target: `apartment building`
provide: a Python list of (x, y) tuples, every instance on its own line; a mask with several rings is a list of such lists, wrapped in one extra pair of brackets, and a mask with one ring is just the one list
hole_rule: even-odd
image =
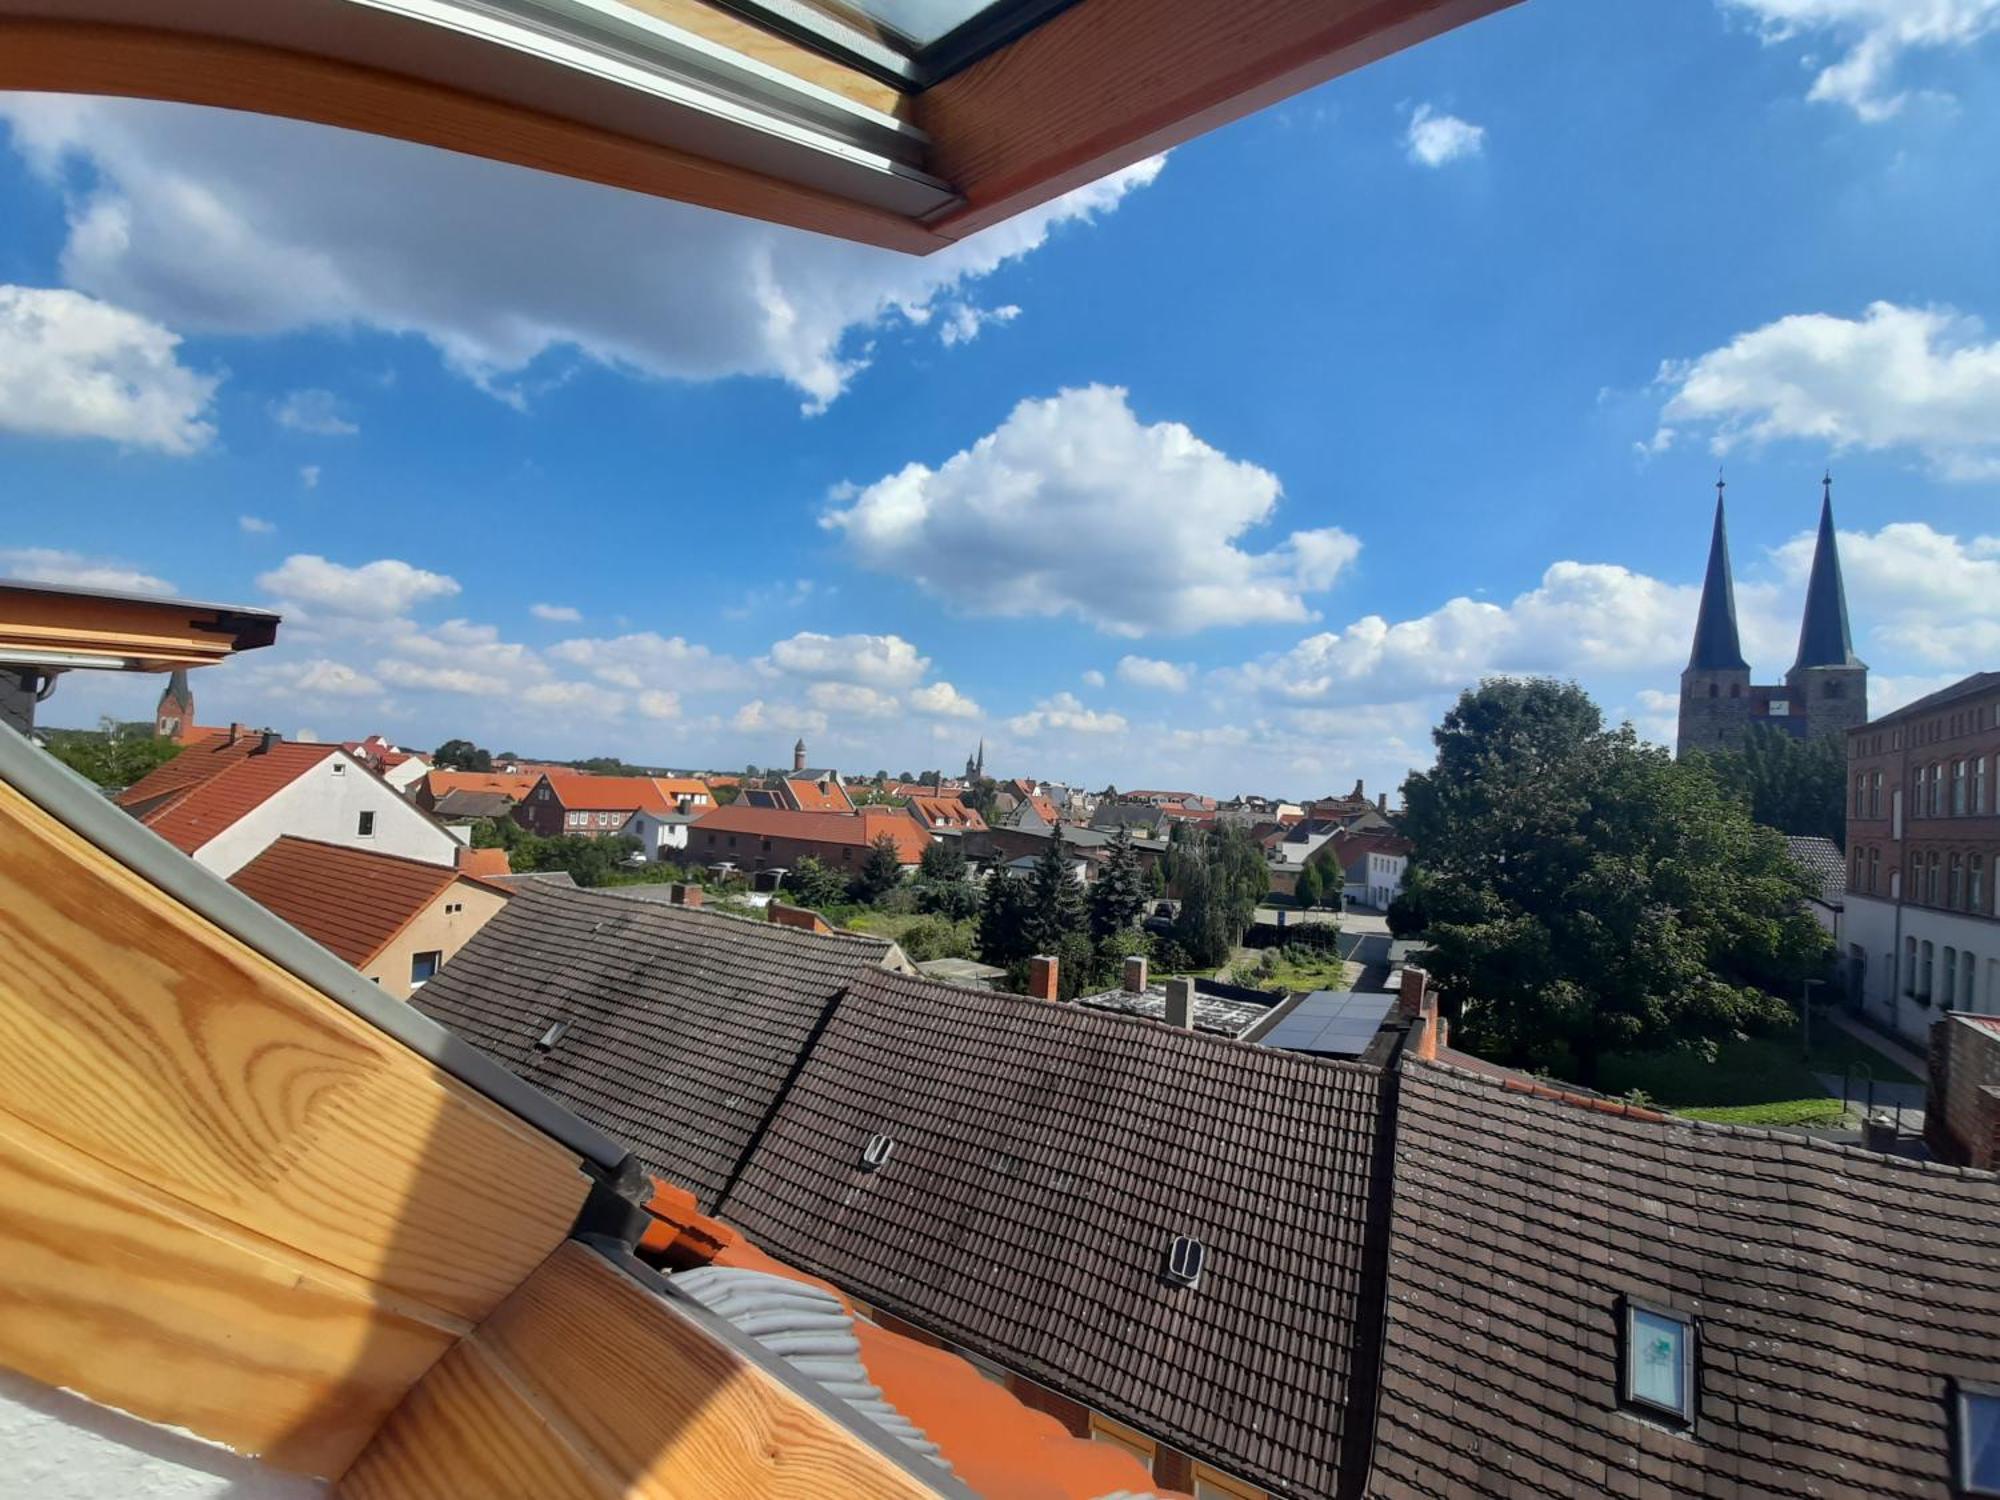
[(1995, 878), (2000, 846), (2000, 672), (1982, 672), (1848, 732), (1847, 890), (1841, 937), (1853, 987), (1871, 1018), (1920, 1045), (1943, 1010), (2000, 1014), (2000, 898)]

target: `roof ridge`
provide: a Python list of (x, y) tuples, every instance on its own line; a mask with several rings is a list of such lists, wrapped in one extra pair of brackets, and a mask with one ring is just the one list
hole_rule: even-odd
[[(622, 898), (615, 894), (616, 887), (548, 886), (537, 891), (539, 895), (563, 894), (556, 899), (569, 899), (575, 895), (618, 901), (623, 912), (651, 911), (668, 914), (671, 918), (743, 923), (777, 934), (786, 934), (787, 938), (836, 939), (887, 949), (895, 946), (894, 940), (883, 936), (837, 928), (822, 933), (761, 920), (751, 915), (698, 906), (686, 906), (663, 902)], [(535, 889), (532, 883), (515, 889), (520, 890)]]
[(1979, 1181), (2000, 1181), (2000, 1170), (1986, 1170), (1871, 1151), (1860, 1145), (1829, 1141), (1784, 1128), (1705, 1121), (1624, 1101), (1573, 1086), (1562, 1088), (1525, 1076), (1493, 1077), (1440, 1060), (1420, 1060), (1405, 1052), (1404, 1068), (1423, 1068), (1441, 1074), (1470, 1091), (1490, 1091), (1520, 1099), (1532, 1098), (1564, 1105), (1587, 1113), (1745, 1140), (1769, 1140), (1818, 1149), (1876, 1163)]
[(443, 865), (409, 856), (362, 848), (329, 840), (311, 838), (294, 834), (282, 834), (255, 857), (260, 858), (272, 848), (287, 843), (327, 849), (368, 859), (388, 860), (426, 870), (433, 870), (452, 879), (478, 879), (454, 865)]

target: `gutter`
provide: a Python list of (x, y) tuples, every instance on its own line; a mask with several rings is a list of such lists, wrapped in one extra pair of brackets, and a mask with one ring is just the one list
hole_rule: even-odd
[(630, 1155), (626, 1148), (406, 1003), (392, 999), (361, 974), (139, 823), (69, 768), (10, 728), (0, 725), (0, 780), (85, 841), (314, 989), (575, 1154), (615, 1181)]

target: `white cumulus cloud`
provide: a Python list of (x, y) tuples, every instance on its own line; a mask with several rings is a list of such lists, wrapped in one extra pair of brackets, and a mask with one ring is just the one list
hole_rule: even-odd
[(345, 416), (339, 398), (332, 392), (319, 388), (305, 388), (289, 392), (270, 404), (272, 419), (279, 425), (290, 430), (318, 436), (351, 436), (360, 432), (359, 426)]
[(94, 557), (68, 550), (42, 547), (0, 548), (0, 576), (22, 580), (117, 592), (170, 595), (176, 592), (174, 585), (159, 577), (113, 560)]
[(1259, 552), (1245, 545), (1246, 534), (1273, 519), (1282, 492), (1277, 476), (1253, 464), (1229, 458), (1177, 422), (1141, 423), (1120, 388), (1097, 385), (1019, 403), (999, 428), (934, 469), (916, 462), (859, 490), (842, 490), (821, 523), (840, 534), (857, 563), (903, 577), (968, 613), (1005, 616), (1076, 616), (1115, 636), (1192, 632), (1211, 626), (1313, 619), (1305, 597), (1327, 589), (1358, 553), (1360, 543), (1338, 527), (1296, 532)]
[(778, 671), (795, 677), (835, 681), (897, 689), (919, 682), (930, 665), (912, 643), (894, 634), (855, 634), (832, 636), (815, 632), (802, 632), (772, 645), (768, 661)]
[(1809, 93), (1810, 99), (1847, 106), (1863, 121), (1880, 122), (1898, 114), (1910, 95), (1893, 83), (1897, 69), (1909, 52), (1967, 47), (2000, 28), (2000, 0), (1723, 0), (1724, 4), (1754, 19), (1766, 44), (1822, 39), (1844, 52), (1818, 69)]
[(949, 681), (939, 681), (911, 690), (907, 696), (909, 706), (919, 712), (943, 718), (978, 718), (982, 711), (978, 703), (962, 694)]
[(312, 554), (295, 554), (257, 579), (258, 586), (296, 611), (385, 621), (402, 615), (418, 603), (458, 595), (461, 586), (453, 579), (395, 559), (381, 559), (359, 566), (346, 566)]
[(75, 291), (0, 284), (0, 431), (66, 438), (96, 438), (181, 456), (203, 449), (216, 434), (207, 414), (219, 378), (190, 370), (178, 360), (179, 337), (147, 318)]
[(1185, 665), (1133, 655), (1126, 655), (1117, 663), (1116, 670), (1119, 679), (1129, 685), (1178, 693), (1185, 691), (1190, 681), (1190, 669)]
[(277, 529), (275, 524), (267, 519), (245, 514), (238, 517), (239, 529), (247, 534), (258, 535), (266, 535), (274, 533)]
[(0, 106), (31, 169), (72, 198), (62, 266), (67, 281), (187, 332), (261, 335), (305, 328), (361, 326), (428, 339), (455, 371), (518, 400), (520, 375), (543, 356), (564, 350), (627, 372), (694, 381), (745, 375), (784, 380), (815, 410), (836, 399), (868, 361), (867, 335), (900, 319), (918, 323), (999, 266), (1036, 251), (1060, 225), (1091, 220), (1158, 175), (1162, 159), (1143, 161), (928, 257), (914, 257), (381, 137), (236, 112), (82, 96), (14, 95)]
[(580, 610), (574, 607), (544, 603), (535, 603), (530, 606), (530, 613), (536, 618), (547, 622), (568, 623), (575, 623), (583, 619)]
[(1655, 446), (1665, 447), (1679, 427), (1698, 426), (1709, 430), (1711, 447), (1720, 454), (1741, 443), (1786, 439), (1812, 440), (1832, 449), (1906, 449), (1922, 456), (1932, 471), (1945, 478), (1978, 479), (2000, 476), (2000, 341), (1987, 339), (1979, 321), (1942, 308), (1915, 308), (1877, 301), (1858, 320), (1822, 313), (1792, 315), (1739, 335), (1726, 345), (1693, 359), (1663, 364), (1658, 379), (1669, 392)]
[(1415, 107), (1410, 116), (1405, 135), (1405, 150), (1411, 162), (1431, 168), (1437, 168), (1457, 160), (1481, 154), (1484, 149), (1485, 128), (1451, 114), (1436, 112), (1430, 104), (1424, 103)]
[(1040, 702), (1029, 712), (1009, 718), (1006, 725), (1012, 733), (1027, 739), (1049, 732), (1101, 735), (1124, 733), (1129, 723), (1122, 715), (1089, 709), (1071, 693), (1062, 692)]

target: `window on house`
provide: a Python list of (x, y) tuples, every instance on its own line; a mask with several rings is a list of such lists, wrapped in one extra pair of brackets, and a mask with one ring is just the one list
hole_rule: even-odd
[(1684, 1424), (1693, 1422), (1695, 1407), (1695, 1330), (1689, 1317), (1628, 1299), (1625, 1303), (1623, 1325), (1624, 1340), (1621, 1399), (1624, 1404)]
[(1929, 811), (1932, 816), (1941, 816), (1944, 809), (1944, 769), (1942, 763), (1933, 763), (1930, 772), (1930, 784)]
[(1865, 774), (1857, 773), (1853, 779), (1852, 800), (1852, 815), (1856, 817), (1864, 816)]
[(1192, 1465), (1193, 1491), (1196, 1500), (1266, 1500), (1266, 1492), (1256, 1487), (1235, 1479), (1198, 1461)]
[(1151, 1474), (1156, 1450), (1154, 1441), (1133, 1429), (1092, 1412), (1090, 1422), (1090, 1440), (1123, 1449), (1134, 1458)]
[(371, 811), (362, 811), (358, 814), (357, 825), (357, 837), (372, 837), (375, 831), (375, 813)]
[(331, 766), (332, 774), (337, 775), (344, 775), (345, 769), (345, 763), (339, 760), (335, 760)]
[(1719, 696), (1719, 685), (1712, 682), (1709, 685), (1708, 694), (1711, 698), (1715, 698)]
[(1986, 778), (1987, 762), (1984, 755), (1974, 758), (1970, 794), (1970, 812), (1974, 815), (1983, 815), (1986, 804)]
[(442, 965), (442, 951), (433, 950), (417, 953), (412, 957), (410, 982), (412, 988), (417, 988), (435, 976)]
[(1968, 861), (1968, 909), (1982, 915), (1986, 914), (1984, 877), (1985, 873), (1985, 861), (1981, 854), (1972, 854)]
[(1939, 1000), (1943, 1007), (1950, 1008), (1954, 1002), (1957, 994), (1957, 966), (1958, 954), (1954, 946), (1944, 946), (1942, 954), (1942, 982), (1939, 993)]
[(1878, 770), (1871, 773), (1870, 798), (1870, 816), (1878, 818), (1882, 816), (1883, 806), (1882, 800), (1883, 782), (1882, 772)]
[(1951, 805), (1953, 814), (1963, 816), (1967, 811), (1967, 762), (1961, 759), (1952, 763)]
[(1975, 997), (1975, 983), (1977, 967), (1976, 955), (1968, 950), (1960, 953), (1960, 980), (1958, 1009), (1971, 1013), (1976, 1012)]
[(1956, 1483), (1961, 1492), (1973, 1496), (2000, 1496), (2000, 1389), (1961, 1383), (1956, 1392)]
[(1879, 867), (1879, 848), (1871, 847), (1868, 852), (1868, 867), (1866, 889), (1871, 896), (1877, 892)]
[(1917, 997), (1922, 1003), (1929, 1003), (1933, 997), (1934, 959), (1934, 945), (1930, 940), (1926, 940), (1920, 943), (1920, 964)]
[(1940, 896), (1940, 857), (1935, 851), (1928, 855), (1925, 870), (1925, 903), (1932, 905), (1938, 905)]
[(1954, 853), (1950, 856), (1949, 895), (1948, 903), (1954, 910), (1964, 906), (1964, 881), (1963, 860), (1960, 854)]
[(1904, 992), (1906, 996), (1914, 996), (1916, 992), (1918, 959), (1917, 954), (1917, 943), (1914, 937), (1905, 938), (1904, 971)]

